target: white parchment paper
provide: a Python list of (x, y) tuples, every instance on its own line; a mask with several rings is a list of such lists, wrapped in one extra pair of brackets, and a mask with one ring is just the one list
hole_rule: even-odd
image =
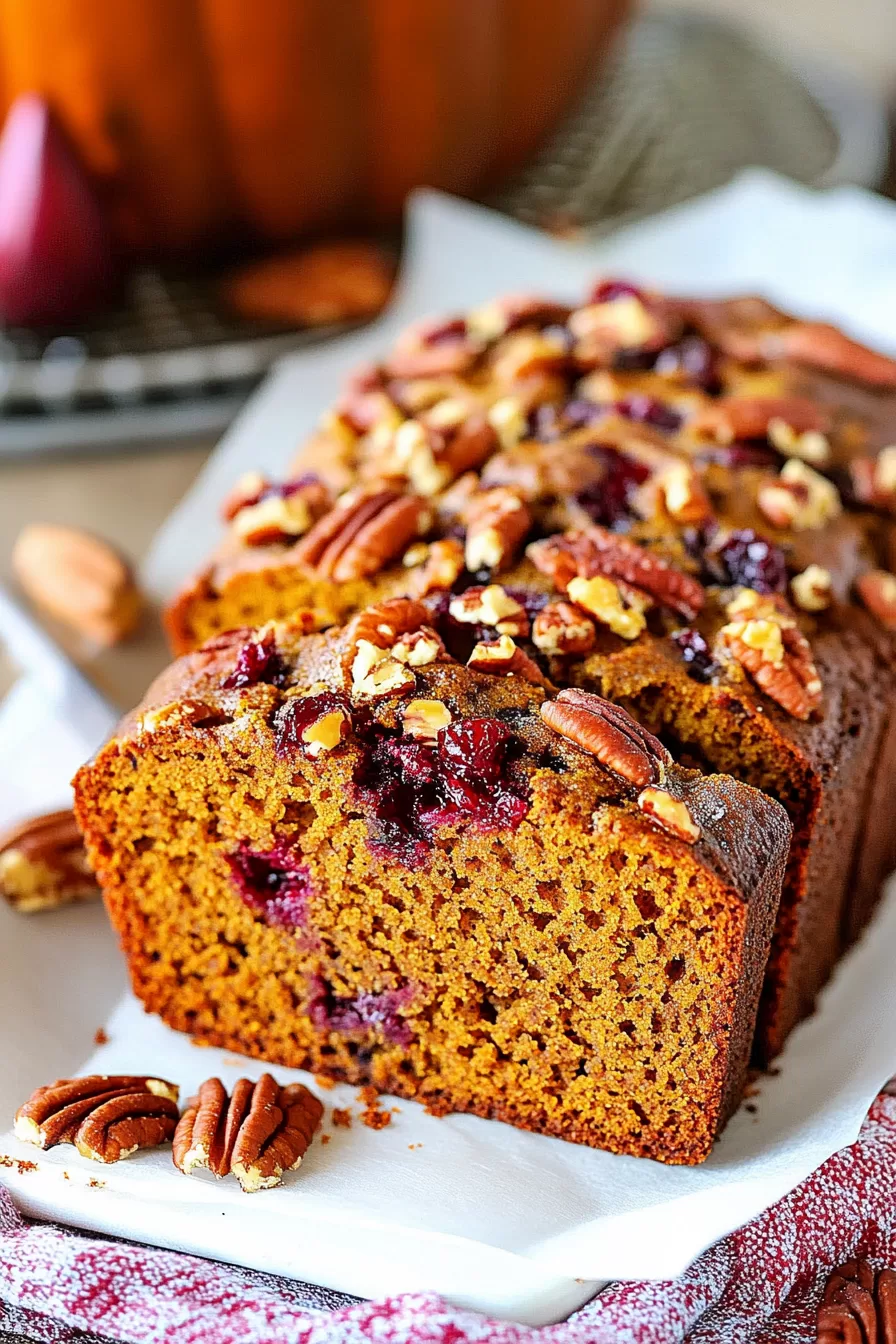
[[(39, 1156), (36, 1173), (0, 1166), (0, 1177), (31, 1212), (300, 1277), (364, 1295), (431, 1287), (464, 1304), (537, 1323), (561, 1317), (609, 1277), (671, 1277), (681, 1272), (699, 1251), (782, 1196), (839, 1147), (853, 1141), (875, 1091), (896, 1069), (896, 890), (861, 944), (841, 965), (815, 1016), (793, 1034), (774, 1077), (767, 1077), (730, 1123), (708, 1162), (694, 1170), (617, 1157), (463, 1115), (436, 1120), (402, 1100), (388, 1128), (374, 1133), (359, 1124), (353, 1088), (325, 1091), (327, 1146), (315, 1143), (302, 1168), (276, 1190), (246, 1198), (235, 1185), (181, 1177), (162, 1152), (100, 1170), (66, 1147)], [(482, 210), (428, 192), (412, 205), (409, 253), (397, 305), (374, 329), (284, 362), (221, 445), (201, 479), (163, 529), (147, 566), (147, 580), (159, 596), (167, 596), (216, 539), (216, 504), (236, 475), (254, 465), (278, 473), (356, 359), (375, 354), (410, 317), (467, 306), (507, 289), (536, 289), (576, 297), (597, 270), (613, 270), (681, 291), (715, 293), (756, 290), (803, 314), (833, 318), (882, 348), (896, 349), (896, 207), (849, 188), (818, 196), (763, 174), (750, 174), (731, 187), (594, 248), (563, 246)], [(101, 1007), (106, 986), (121, 983), (120, 959), (95, 910), (26, 922), (0, 910), (0, 1048), (17, 1052), (16, 1083), (32, 1086), (62, 1072), (159, 1072), (189, 1090), (213, 1072), (229, 1083), (264, 1066), (196, 1046), (149, 1017), (126, 995), (107, 1024), (109, 1041), (91, 1056), (81, 1002)], [(22, 1097), (0, 1072), (0, 1108), (8, 1116)], [(329, 1119), (332, 1106), (355, 1108), (352, 1128), (335, 1129)], [(33, 1160), (35, 1153), (0, 1135), (0, 1152)], [(0, 744), (9, 725), (0, 711)], [(25, 735), (18, 707), (17, 742)], [(47, 955), (54, 967), (47, 993)]]

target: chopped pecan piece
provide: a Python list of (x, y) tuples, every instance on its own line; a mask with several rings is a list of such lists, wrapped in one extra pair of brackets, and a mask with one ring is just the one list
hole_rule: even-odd
[(794, 717), (805, 721), (822, 705), (822, 685), (812, 657), (811, 647), (796, 625), (783, 600), (763, 596), (745, 588), (726, 608), (730, 622), (719, 631), (719, 643), (729, 651), (762, 690)]
[(409, 587), (412, 597), (419, 598), (434, 592), (450, 590), (464, 569), (464, 547), (457, 538), (445, 538), (427, 544), (419, 542), (420, 550), (413, 546), (404, 558), (404, 564), (410, 568)]
[(776, 423), (782, 424), (797, 435), (809, 432), (825, 434), (830, 424), (829, 416), (811, 399), (799, 397), (734, 397), (721, 398), (709, 404), (690, 421), (689, 428), (693, 434), (725, 445), (740, 440), (760, 439), (770, 435), (770, 427)]
[(559, 591), (566, 592), (570, 581), (576, 577), (588, 579), (599, 575), (623, 581), (692, 621), (706, 601), (701, 583), (629, 539), (598, 526), (594, 526), (543, 539), (530, 545), (526, 552), (539, 570), (552, 578)]
[(616, 582), (602, 575), (597, 575), (592, 578), (574, 577), (567, 586), (567, 593), (573, 603), (588, 612), (622, 638), (630, 640), (637, 638), (647, 625), (643, 607), (639, 605), (634, 590), (628, 590), (636, 601), (625, 603), (622, 589)]
[(562, 690), (555, 699), (540, 705), (541, 718), (555, 731), (598, 759), (600, 763), (639, 790), (663, 784), (667, 765), (671, 763), (671, 756), (661, 742), (646, 730), (623, 709), (594, 694), (578, 690)]
[(563, 333), (520, 331), (503, 338), (496, 347), (492, 359), (492, 374), (498, 384), (511, 387), (532, 375), (553, 372), (563, 369), (569, 362), (570, 345)]
[(491, 405), (487, 413), (488, 422), (496, 432), (501, 449), (509, 449), (528, 436), (529, 429), (526, 408), (518, 396), (507, 396), (501, 398)]
[(534, 660), (518, 647), (509, 635), (501, 635), (499, 639), (491, 642), (481, 641), (474, 646), (467, 663), (470, 670), (491, 675), (515, 675), (535, 685), (548, 686), (549, 684)]
[(449, 606), (449, 614), (456, 621), (463, 624), (472, 624), (495, 628), (498, 633), (516, 637), (526, 637), (529, 633), (529, 620), (524, 606), (498, 583), (485, 586), (474, 586), (452, 599)]
[(348, 632), (348, 648), (343, 667), (353, 698), (379, 698), (404, 694), (415, 688), (417, 682), (411, 667), (427, 665), (446, 656), (441, 639), (427, 624), (430, 614), (425, 606), (409, 598), (394, 598), (366, 609), (353, 619)]
[(568, 306), (532, 294), (509, 294), (468, 312), (466, 322), (469, 331), (483, 340), (491, 342), (511, 331), (524, 327), (542, 327), (565, 324), (571, 310)]
[(405, 705), (402, 716), (402, 724), (404, 732), (417, 740), (432, 744), (436, 742), (440, 730), (448, 726), (452, 720), (452, 715), (448, 706), (439, 700), (427, 699), (417, 699), (409, 702)]
[(679, 460), (657, 473), (655, 483), (661, 494), (667, 513), (677, 523), (688, 526), (698, 526), (709, 521), (713, 515), (711, 502), (698, 472), (690, 463)]
[(481, 570), (496, 571), (509, 566), (515, 558), (532, 523), (531, 514), (519, 496), (509, 489), (498, 487), (474, 496), (467, 511), (465, 553), (466, 568), (473, 574)]
[(823, 610), (830, 606), (832, 598), (832, 576), (828, 570), (816, 564), (810, 564), (806, 569), (792, 578), (790, 582), (791, 593), (797, 606), (804, 611), (815, 612)]
[(577, 362), (584, 367), (609, 363), (616, 351), (641, 349), (645, 347), (659, 347), (666, 342), (667, 332), (657, 313), (653, 312), (636, 292), (617, 295), (576, 309), (569, 317), (568, 326), (576, 342), (574, 351)]
[(188, 1175), (198, 1169), (207, 1169), (219, 1179), (233, 1173), (246, 1193), (279, 1185), (284, 1172), (299, 1167), (323, 1115), (323, 1104), (301, 1083), (282, 1087), (267, 1072), (256, 1082), (239, 1079), (230, 1098), (220, 1080), (213, 1077), (202, 1084), (196, 1097), (190, 1100), (174, 1134), (173, 1159), (179, 1170)]
[(460, 475), (481, 465), (499, 445), (494, 428), (480, 412), (471, 413), (465, 403), (444, 401), (415, 419), (406, 421), (395, 433), (392, 449), (396, 474), (403, 474), (418, 493), (428, 498), (440, 494)]
[(827, 1280), (816, 1318), (817, 1344), (893, 1344), (896, 1339), (896, 1269), (875, 1270), (867, 1260), (861, 1258), (848, 1261), (832, 1272)]
[(881, 450), (876, 458), (855, 458), (849, 463), (849, 468), (853, 491), (857, 500), (862, 503), (891, 512), (896, 514), (896, 445), (889, 445)]
[(896, 575), (883, 570), (872, 570), (860, 576), (855, 585), (859, 596), (866, 607), (886, 629), (896, 631)]
[(772, 525), (781, 529), (791, 528), (797, 531), (820, 529), (842, 513), (842, 506), (838, 490), (835, 485), (799, 459), (791, 458), (783, 467), (777, 480), (759, 488), (757, 500), (760, 510)]
[(482, 353), (482, 342), (468, 330), (465, 318), (443, 320), (424, 320), (408, 328), (397, 341), (385, 364), (386, 373), (392, 378), (409, 379), (436, 377), (443, 375), (461, 375), (469, 371)]
[(46, 1149), (61, 1143), (73, 1143), (82, 1155), (106, 1163), (122, 1160), (139, 1149), (154, 1147), (169, 1141), (174, 1134), (178, 1116), (178, 1088), (164, 1080), (141, 1076), (90, 1076), (85, 1078), (59, 1080), (48, 1086), (38, 1088), (16, 1114), (14, 1125), (16, 1138)]
[(701, 832), (699, 825), (694, 821), (686, 804), (665, 790), (651, 786), (642, 790), (637, 799), (638, 808), (656, 822), (664, 829), (689, 844), (694, 844), (700, 838)]
[(532, 639), (537, 648), (545, 653), (553, 655), (581, 655), (587, 653), (594, 646), (596, 635), (595, 623), (576, 606), (567, 602), (557, 602), (549, 604), (536, 614), (532, 628)]
[(0, 894), (19, 912), (30, 913), (95, 898), (99, 894), (97, 885), (89, 867), (80, 831), (71, 810), (67, 809), (31, 818), (4, 832), (0, 839)]
[(372, 576), (401, 554), (413, 539), (424, 534), (431, 525), (432, 515), (425, 501), (415, 495), (404, 495), (396, 490), (375, 488), (370, 490), (354, 490), (343, 496), (332, 510), (321, 518), (296, 547), (294, 553), (297, 562), (315, 571), (320, 577), (339, 583)]

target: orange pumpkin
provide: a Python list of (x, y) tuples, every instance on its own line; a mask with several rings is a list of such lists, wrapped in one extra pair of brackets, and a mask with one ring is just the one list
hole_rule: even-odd
[(582, 85), (599, 54), (632, 5), (629, 0), (0, 0), (0, 112), (21, 92), (34, 91), (48, 97), (88, 165), (105, 185), (120, 239), (133, 251), (180, 252), (227, 234), (281, 241), (332, 224), (395, 220), (408, 189), (422, 183), (469, 195), (509, 173), (544, 138)]

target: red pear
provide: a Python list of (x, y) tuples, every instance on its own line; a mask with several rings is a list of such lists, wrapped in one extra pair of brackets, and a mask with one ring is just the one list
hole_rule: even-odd
[(8, 326), (58, 324), (80, 320), (101, 305), (112, 289), (116, 270), (108, 223), (87, 173), (46, 102), (35, 94), (21, 95), (12, 106), (0, 138), (0, 320)]

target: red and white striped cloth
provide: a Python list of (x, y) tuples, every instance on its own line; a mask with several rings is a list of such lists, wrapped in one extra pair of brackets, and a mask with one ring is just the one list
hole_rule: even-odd
[(873, 1104), (857, 1142), (833, 1156), (801, 1186), (753, 1222), (708, 1250), (677, 1281), (615, 1284), (561, 1324), (538, 1329), (497, 1321), (452, 1307), (431, 1293), (407, 1295), (364, 1303), (322, 1289), (142, 1245), (87, 1237), (58, 1227), (25, 1222), (0, 1188), (0, 1329), (17, 1330), (43, 1344), (89, 1344), (110, 1339), (145, 1344), (437, 1344), (741, 1344), (808, 1344), (815, 1339), (815, 1309), (829, 1270), (854, 1255), (864, 1255), (878, 1268), (896, 1264), (896, 1087), (892, 1083)]

